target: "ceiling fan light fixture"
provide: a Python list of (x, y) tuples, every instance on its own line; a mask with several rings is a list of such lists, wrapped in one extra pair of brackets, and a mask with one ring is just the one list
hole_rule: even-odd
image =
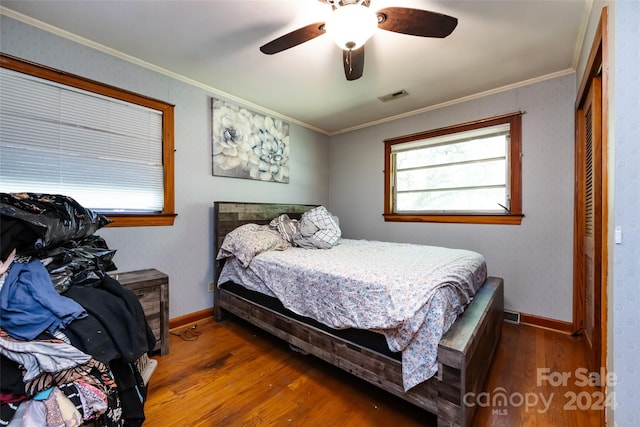
[(378, 19), (376, 13), (369, 8), (361, 4), (346, 4), (335, 9), (327, 20), (325, 26), (326, 31), (340, 48), (346, 50), (354, 50), (360, 48), (374, 33), (378, 25)]

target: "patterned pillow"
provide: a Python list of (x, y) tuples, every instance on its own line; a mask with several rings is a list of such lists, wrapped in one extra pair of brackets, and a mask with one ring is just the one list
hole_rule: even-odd
[(234, 256), (244, 268), (247, 268), (253, 257), (268, 250), (283, 250), (288, 249), (291, 245), (281, 237), (279, 233), (270, 229), (268, 225), (261, 225), (250, 223), (239, 227), (227, 234), (219, 251), (216, 259), (221, 259)]
[(332, 246), (337, 245), (341, 237), (341, 231), (333, 216), (327, 210), (324, 206), (319, 206), (304, 213), (302, 219), (308, 219), (320, 229), (311, 237)]
[(294, 235), (298, 232), (299, 227), (298, 220), (290, 219), (287, 214), (283, 214), (278, 217), (273, 219), (270, 223), (271, 228), (278, 231), (282, 237), (284, 239), (290, 243), (293, 243), (293, 239)]

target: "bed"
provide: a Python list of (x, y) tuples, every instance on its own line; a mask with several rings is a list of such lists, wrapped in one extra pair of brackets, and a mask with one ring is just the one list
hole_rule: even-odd
[[(402, 356), (388, 349), (383, 335), (376, 331), (348, 329), (332, 329), (324, 324), (286, 309), (277, 299), (229, 281), (219, 283), (214, 292), (214, 309), (216, 320), (222, 321), (227, 313), (235, 315), (286, 341), (296, 349), (324, 360), (358, 377), (419, 407), (437, 415), (439, 426), (471, 426), (476, 406), (465, 404), (465, 396), (475, 396), (482, 391), (501, 333), (503, 314), (503, 279), (488, 276), (465, 309), (437, 344), (437, 373), (429, 379), (407, 389), (404, 384)], [(283, 213), (297, 219), (316, 205), (214, 202), (215, 254), (228, 234), (245, 223), (266, 224)], [(215, 282), (218, 283), (225, 260), (215, 260), (214, 267)]]

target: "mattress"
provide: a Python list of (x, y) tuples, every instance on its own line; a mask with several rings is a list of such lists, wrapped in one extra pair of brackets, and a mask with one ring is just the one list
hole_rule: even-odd
[(402, 353), (404, 389), (409, 389), (437, 373), (437, 347), (440, 339), (471, 300), (488, 275), (483, 256), (473, 251), (412, 244), (342, 239), (339, 245), (327, 250), (304, 249), (295, 247), (281, 251), (266, 251), (255, 256), (246, 268), (233, 258), (227, 259), (220, 275), (218, 283), (233, 282), (251, 290), (275, 297), (288, 309), (301, 316), (308, 317), (334, 329), (358, 328), (373, 331), (384, 335), (389, 351)]

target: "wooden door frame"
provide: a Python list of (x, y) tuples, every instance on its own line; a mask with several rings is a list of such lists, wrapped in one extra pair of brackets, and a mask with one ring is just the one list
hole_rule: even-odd
[(608, 135), (609, 123), (608, 116), (609, 68), (607, 44), (608, 40), (608, 8), (604, 7), (602, 11), (582, 80), (577, 95), (574, 109), (576, 113), (575, 122), (575, 150), (574, 246), (574, 284), (573, 307), (573, 332), (579, 332), (582, 328), (584, 320), (584, 300), (585, 290), (584, 285), (582, 239), (581, 234), (582, 230), (580, 185), (578, 180), (581, 175), (579, 163), (582, 137), (581, 120), (578, 116), (581, 108), (588, 94), (591, 80), (600, 74), (602, 86), (601, 147), (602, 158), (601, 217), (600, 225), (602, 243), (600, 253), (596, 255), (596, 262), (600, 262), (601, 270), (600, 280), (601, 284), (600, 301), (600, 325), (593, 325), (600, 328), (601, 344), (601, 352), (600, 357), (601, 363), (606, 369), (607, 341), (607, 293), (608, 261)]

